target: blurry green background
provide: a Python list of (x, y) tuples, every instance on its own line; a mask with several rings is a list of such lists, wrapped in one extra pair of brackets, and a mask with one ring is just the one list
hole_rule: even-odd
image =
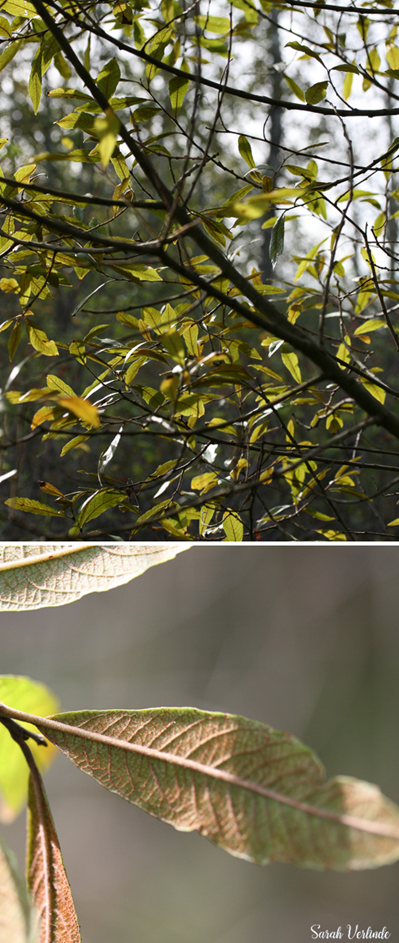
[[(313, 748), (324, 762), (328, 776), (347, 774), (378, 783), (387, 796), (399, 803), (399, 629), (399, 548), (339, 546), (314, 547), (195, 547), (116, 590), (89, 596), (67, 607), (0, 615), (1, 673), (26, 674), (49, 685), (60, 696), (62, 709), (168, 706), (192, 706), (241, 714), (293, 733)], [(85, 943), (309, 943), (312, 923), (331, 932), (341, 925), (347, 939), (346, 924), (379, 930), (386, 926), (394, 943), (399, 937), (399, 864), (361, 873), (318, 873), (278, 864), (262, 868), (232, 857), (195, 834), (179, 833), (118, 798), (78, 771), (63, 755), (58, 757), (45, 780)], [(25, 835), (23, 814), (14, 825), (1, 827), (1, 834), (23, 862)]]

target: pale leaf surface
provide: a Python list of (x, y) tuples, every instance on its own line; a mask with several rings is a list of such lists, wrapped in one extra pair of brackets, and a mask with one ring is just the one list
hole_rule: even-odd
[(4, 943), (28, 943), (28, 904), (26, 892), (22, 879), (18, 873), (16, 863), (13, 855), (0, 839), (0, 940)]
[(0, 547), (0, 610), (21, 610), (63, 605), (75, 601), (88, 593), (105, 591), (129, 581), (154, 565), (171, 559), (179, 552), (189, 548), (190, 544), (110, 544), (103, 546), (96, 544), (67, 544), (31, 543), (18, 545), (4, 544)]
[(69, 884), (65, 870), (58, 840), (41, 777), (37, 769), (32, 767), (29, 783), (28, 818), (27, 880), (33, 903), (36, 909), (38, 926), (38, 943), (81, 943), (80, 932)]
[[(315, 754), (295, 738), (260, 723), (237, 716), (206, 712), (187, 708), (137, 710), (84, 711), (57, 715), (38, 725), (40, 730), (83, 770), (109, 789), (180, 830), (197, 831), (232, 854), (260, 864), (278, 860), (320, 869), (346, 870), (374, 867), (399, 859), (399, 808), (383, 796), (377, 786), (347, 777), (338, 777), (325, 783), (324, 769)], [(62, 731), (60, 723), (69, 726)]]
[[(26, 802), (28, 783), (28, 768), (18, 744), (14, 742), (6, 728), (0, 723), (0, 821), (10, 822), (17, 816)], [(0, 700), (21, 711), (44, 716), (54, 713), (59, 707), (58, 699), (45, 685), (22, 676), (5, 675), (0, 677)], [(47, 748), (37, 745), (30, 740), (32, 753), (40, 770), (45, 771), (56, 755), (56, 749), (49, 744)], [(23, 724), (27, 729), (36, 730), (31, 724)]]

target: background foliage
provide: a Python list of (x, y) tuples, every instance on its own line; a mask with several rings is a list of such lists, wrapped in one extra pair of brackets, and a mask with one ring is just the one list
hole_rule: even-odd
[(299, 0), (273, 5), (266, 0), (181, 4), (176, 0), (103, 3), (2, 0), (0, 14), (3, 158), (2, 162), (0, 256), (4, 320), (1, 325), (2, 438), (0, 483), (8, 506), (1, 513), (1, 537), (12, 540), (27, 531), (37, 536), (223, 540), (395, 540), (398, 439), (396, 364), (398, 355), (396, 257), (398, 198), (396, 174), (399, 56), (396, 13), (392, 0), (379, 0), (357, 9)]

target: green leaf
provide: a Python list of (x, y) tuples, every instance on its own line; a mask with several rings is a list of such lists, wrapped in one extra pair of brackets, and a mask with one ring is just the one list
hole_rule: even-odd
[(313, 50), (309, 47), (300, 43), (296, 41), (292, 41), (285, 44), (286, 46), (302, 52), (304, 56), (300, 58), (314, 58), (318, 60), (322, 64), (322, 60), (320, 56)]
[(90, 496), (81, 507), (78, 515), (76, 519), (76, 525), (81, 528), (87, 522), (99, 516), (107, 510), (122, 504), (127, 497), (126, 492), (118, 491), (107, 489), (101, 489)]
[(185, 544), (120, 544), (109, 546), (86, 544), (0, 544), (0, 611), (18, 611), (63, 605), (75, 601), (88, 593), (106, 591), (131, 580), (156, 564), (171, 560), (180, 552), (190, 548)]
[(290, 372), (294, 379), (297, 384), (302, 382), (301, 372), (299, 366), (298, 358), (295, 352), (290, 350), (283, 347), (281, 351), (281, 358), (286, 368)]
[(35, 6), (28, 0), (6, 0), (6, 2), (2, 4), (2, 9), (14, 16), (29, 18), (37, 17), (38, 15)]
[(305, 95), (303, 91), (297, 83), (291, 78), (284, 73), (284, 78), (287, 83), (289, 87), (300, 101), (305, 102)]
[(42, 49), (40, 45), (33, 58), (32, 62), (28, 88), (34, 111), (36, 115), (39, 108), (41, 98), (42, 86)]
[(305, 98), (307, 103), (312, 105), (316, 104), (325, 98), (326, 96), (328, 85), (328, 80), (323, 82), (319, 82), (309, 87), (305, 93)]
[(30, 343), (38, 351), (46, 356), (58, 356), (58, 349), (54, 341), (49, 340), (45, 332), (37, 328), (27, 317), (26, 321), (26, 325)]
[(180, 364), (184, 364), (185, 358), (185, 345), (183, 340), (177, 331), (170, 331), (162, 335), (162, 341), (164, 346), (171, 356), (173, 360)]
[(372, 318), (363, 322), (354, 332), (355, 335), (361, 335), (365, 333), (368, 333), (387, 326), (385, 318)]
[(4, 69), (15, 56), (18, 52), (22, 44), (22, 40), (16, 40), (8, 45), (5, 50), (1, 53), (0, 58), (0, 72)]
[(101, 90), (108, 100), (112, 97), (120, 80), (121, 75), (119, 66), (115, 58), (112, 58), (107, 64), (103, 66), (96, 80), (98, 87)]
[(6, 500), (4, 503), (15, 510), (19, 510), (40, 515), (63, 517), (64, 515), (61, 509), (56, 509), (36, 500), (22, 497), (13, 497)]
[[(28, 784), (28, 769), (24, 758), (18, 745), (11, 737), (4, 725), (0, 723), (0, 788), (1, 794), (0, 821), (10, 822), (19, 814), (26, 801)], [(27, 677), (4, 675), (0, 677), (0, 701), (4, 702), (18, 710), (42, 716), (51, 714), (58, 710), (59, 704), (58, 699), (46, 686)], [(37, 764), (41, 770), (46, 770), (54, 758), (56, 752), (52, 749), (46, 749), (30, 740), (30, 748)], [(35, 729), (29, 724), (23, 724), (29, 730)]]
[(238, 146), (239, 152), (241, 156), (250, 168), (254, 168), (256, 165), (252, 154), (252, 150), (251, 145), (245, 136), (241, 134), (238, 139)]
[(10, 363), (12, 361), (20, 342), (22, 334), (22, 327), (20, 321), (16, 321), (8, 341), (8, 351)]
[(77, 447), (82, 443), (86, 441), (90, 436), (80, 435), (73, 438), (65, 445), (63, 447), (60, 454), (60, 457), (64, 456), (67, 452)]
[(63, 713), (38, 724), (40, 731), (55, 744), (81, 769), (100, 782), (106, 788), (180, 830), (198, 832), (233, 855), (261, 864), (279, 860), (317, 869), (356, 870), (388, 864), (399, 859), (399, 808), (383, 796), (377, 786), (348, 777), (339, 776), (326, 783), (324, 769), (314, 753), (294, 737), (257, 722), (237, 716), (185, 708), (159, 708), (139, 711), (113, 710)]
[(386, 397), (386, 392), (383, 388), (378, 385), (367, 379), (362, 377), (361, 382), (368, 392), (376, 399), (383, 404), (384, 404)]
[(27, 884), (38, 916), (37, 920), (40, 939), (45, 943), (81, 943), (80, 932), (70, 888), (64, 866), (60, 846), (40, 773), (28, 753), (27, 758), (30, 768), (28, 801), (27, 846)]
[(243, 542), (244, 531), (243, 524), (238, 514), (231, 512), (226, 512), (223, 519), (223, 529), (226, 535), (226, 540), (233, 542)]
[(230, 20), (226, 17), (202, 15), (194, 16), (195, 23), (205, 30), (211, 32), (219, 34), (225, 34), (229, 32), (230, 28)]
[(271, 261), (274, 263), (279, 255), (283, 254), (284, 248), (284, 238), (285, 220), (284, 216), (280, 216), (272, 228), (269, 252)]
[(74, 392), (71, 387), (67, 384), (60, 378), (55, 375), (49, 374), (46, 377), (47, 385), (49, 389), (62, 394), (73, 397), (75, 396)]
[(105, 169), (109, 162), (115, 149), (117, 136), (120, 125), (119, 119), (111, 109), (107, 109), (104, 118), (100, 117), (95, 119), (94, 124), (94, 128), (100, 139), (99, 141), (98, 148), (101, 158), (102, 167)]
[[(190, 86), (190, 79), (186, 79), (182, 76), (173, 76), (169, 83), (169, 93), (172, 109), (176, 115), (183, 103), (186, 94)], [(188, 65), (184, 59), (181, 65), (181, 69), (185, 72), (189, 72)]]

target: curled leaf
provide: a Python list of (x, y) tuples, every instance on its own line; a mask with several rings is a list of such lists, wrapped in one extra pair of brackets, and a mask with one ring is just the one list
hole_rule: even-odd
[(30, 767), (28, 807), (28, 828), (27, 873), (28, 886), (37, 912), (38, 934), (38, 943), (82, 943), (71, 892), (64, 866), (58, 839), (40, 774), (27, 747), (22, 748)]

